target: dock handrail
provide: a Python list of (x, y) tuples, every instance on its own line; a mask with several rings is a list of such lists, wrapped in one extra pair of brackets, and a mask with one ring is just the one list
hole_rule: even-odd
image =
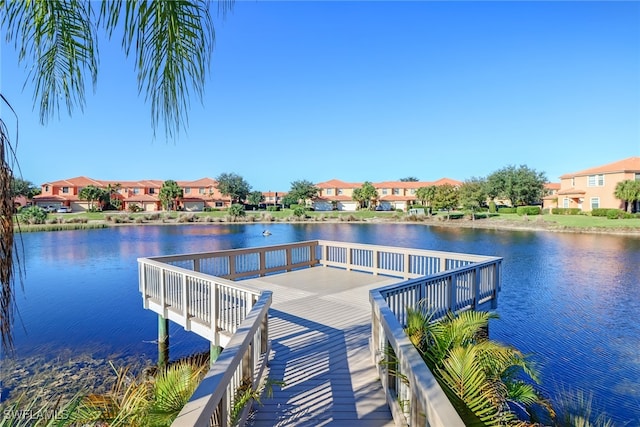
[[(183, 408), (171, 426), (181, 426), (208, 427), (212, 425), (223, 427), (230, 425), (230, 416), (233, 406), (237, 404), (236, 399), (238, 390), (248, 385), (254, 390), (262, 386), (270, 345), (268, 339), (268, 312), (272, 299), (272, 292), (264, 291), (250, 312), (237, 329), (227, 345), (199, 385), (189, 401)], [(250, 409), (249, 405), (240, 410), (239, 425), (244, 425)]]
[(476, 261), (463, 266), (370, 291), (370, 300), (372, 307), (372, 327), (371, 352), (378, 369), (387, 400), (397, 425), (428, 425), (434, 427), (464, 427), (464, 423), (404, 331), (407, 318), (407, 307), (416, 307), (419, 301), (425, 301), (424, 307), (437, 319), (449, 312), (457, 312), (474, 309), (496, 308), (500, 285), (501, 257), (479, 257)]
[[(220, 355), (190, 401), (174, 422), (173, 426), (226, 426), (235, 395), (243, 380), (251, 378), (252, 387), (259, 387), (268, 354), (268, 309), (271, 303), (271, 292), (259, 290), (234, 281), (317, 266), (330, 267), (400, 278), (405, 282), (371, 291), (372, 319), (371, 353), (378, 369), (395, 421), (399, 425), (464, 426), (457, 413), (405, 333), (406, 309), (424, 299), (428, 300), (428, 308), (440, 316), (449, 311), (495, 308), (500, 287), (500, 269), (502, 258), (458, 253), (319, 240), (269, 246), (180, 255), (162, 256), (138, 259), (140, 287), (146, 307), (221, 346), (221, 333), (226, 333), (225, 349)], [(391, 354), (397, 362), (394, 376), (380, 361)]]

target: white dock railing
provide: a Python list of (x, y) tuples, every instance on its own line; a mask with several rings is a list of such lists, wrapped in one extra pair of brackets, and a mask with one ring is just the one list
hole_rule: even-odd
[(432, 427), (464, 427), (464, 423), (404, 331), (407, 318), (407, 307), (417, 308), (419, 302), (423, 301), (425, 310), (434, 314), (434, 319), (440, 318), (448, 312), (457, 312), (476, 309), (481, 310), (497, 308), (497, 294), (500, 289), (500, 276), (501, 258), (489, 257), (469, 257), (465, 266), (465, 254), (452, 254), (455, 258), (447, 258), (448, 254), (440, 253), (445, 259), (441, 266), (457, 265), (453, 269), (430, 273), (426, 276), (370, 291), (370, 299), (372, 307), (372, 329), (371, 352), (379, 371), (382, 384), (386, 392), (388, 402), (397, 425), (428, 425)]
[[(447, 312), (495, 307), (500, 286), (500, 258), (445, 252), (320, 240), (271, 246), (139, 259), (139, 279), (145, 307), (225, 348), (190, 401), (172, 425), (179, 426), (227, 426), (237, 390), (248, 381), (252, 387), (259, 387), (268, 354), (268, 309), (271, 303), (271, 294), (233, 281), (317, 266), (331, 267), (405, 279), (403, 283), (371, 291), (370, 298), (372, 309), (372, 332), (371, 349), (397, 425), (460, 426), (464, 425), (416, 350), (405, 335), (406, 307), (415, 305), (425, 298), (428, 307), (440, 316)], [(378, 362), (389, 348), (398, 360), (397, 371), (408, 379), (407, 385)]]

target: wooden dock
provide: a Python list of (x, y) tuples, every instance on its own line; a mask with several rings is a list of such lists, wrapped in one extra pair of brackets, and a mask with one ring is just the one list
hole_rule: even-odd
[(256, 426), (390, 426), (394, 425), (389, 407), (368, 347), (371, 334), (371, 308), (368, 298), (368, 290), (401, 281), (399, 279), (331, 268), (314, 268), (247, 280), (251, 286), (273, 291), (273, 301), (269, 314), (269, 335), (272, 342), (269, 367), (269, 378), (286, 382), (284, 388), (275, 387), (273, 397), (262, 399), (263, 406), (257, 406), (250, 425)]
[[(479, 255), (320, 240), (212, 252), (139, 258), (139, 286), (145, 308), (159, 314), (159, 343), (165, 342), (168, 322), (172, 321), (210, 341), (214, 363), (172, 425), (178, 427), (226, 427), (235, 425), (272, 426), (353, 426), (430, 425), (434, 427), (463, 427), (464, 423), (404, 332), (409, 307), (424, 302), (435, 316), (468, 310), (495, 309), (500, 288), (501, 258)], [(262, 406), (243, 405), (237, 393), (249, 384), (254, 389), (264, 383), (265, 376), (285, 383), (271, 398), (263, 397)], [(389, 353), (394, 361), (393, 373), (380, 363)]]

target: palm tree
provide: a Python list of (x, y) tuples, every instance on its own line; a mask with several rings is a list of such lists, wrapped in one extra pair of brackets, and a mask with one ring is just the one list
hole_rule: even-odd
[(431, 216), (433, 203), (435, 197), (437, 186), (429, 186), (427, 187), (421, 187), (417, 189), (416, 193), (416, 197), (420, 200), (423, 205), (429, 207), (428, 212)]
[[(208, 0), (166, 1), (162, 0), (136, 1), (120, 1), (102, 0), (99, 7), (91, 1), (0, 0), (0, 21), (8, 43), (14, 43), (20, 60), (30, 72), (25, 73), (35, 86), (34, 103), (39, 106), (41, 123), (45, 123), (64, 107), (70, 115), (76, 108), (83, 110), (85, 103), (85, 80), (90, 80), (95, 88), (98, 74), (98, 30), (102, 28), (110, 40), (120, 30), (120, 42), (126, 56), (132, 55), (137, 68), (138, 90), (151, 102), (151, 122), (154, 133), (159, 125), (163, 123), (165, 136), (170, 139), (186, 126), (191, 93), (202, 99), (215, 37)], [(10, 187), (13, 163), (8, 159), (14, 154), (4, 122), (0, 119), (0, 219), (0, 232), (2, 239), (0, 258), (0, 331), (3, 347), (12, 349), (14, 258), (12, 216), (7, 206), (13, 209)], [(234, 2), (230, 0), (223, 0), (218, 3), (220, 11), (226, 12)], [(0, 93), (3, 102), (11, 106)]]
[(640, 201), (640, 181), (632, 180), (625, 180), (618, 183), (615, 188), (614, 192), (614, 196), (619, 199), (625, 202), (626, 206), (626, 210), (628, 213), (632, 213), (635, 202)]
[(190, 398), (209, 368), (208, 358), (196, 357), (179, 361), (162, 368), (152, 377), (133, 377), (128, 369), (122, 368), (116, 371), (116, 378), (111, 390), (104, 394), (94, 394), (82, 397), (72, 411), (69, 421), (78, 425), (90, 424), (115, 426), (169, 426), (173, 421)]
[[(463, 404), (475, 415), (475, 419), (486, 425), (525, 425), (510, 408), (515, 407), (531, 415), (532, 405), (540, 405), (553, 414), (550, 404), (540, 395), (529, 381), (538, 382), (537, 375), (533, 366), (521, 352), (514, 348), (488, 339), (486, 332), (488, 327), (489, 320), (497, 318), (497, 314), (486, 312), (468, 311), (457, 314), (449, 313), (443, 320), (435, 322), (422, 302), (416, 309), (409, 309), (406, 333), (442, 386), (458, 408)], [(527, 382), (519, 378), (525, 377)]]

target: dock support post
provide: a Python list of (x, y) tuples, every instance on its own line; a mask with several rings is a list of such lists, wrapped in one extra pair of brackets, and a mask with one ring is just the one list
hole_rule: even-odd
[(158, 315), (158, 366), (162, 367), (167, 365), (169, 360), (169, 320), (164, 318), (162, 315)]

